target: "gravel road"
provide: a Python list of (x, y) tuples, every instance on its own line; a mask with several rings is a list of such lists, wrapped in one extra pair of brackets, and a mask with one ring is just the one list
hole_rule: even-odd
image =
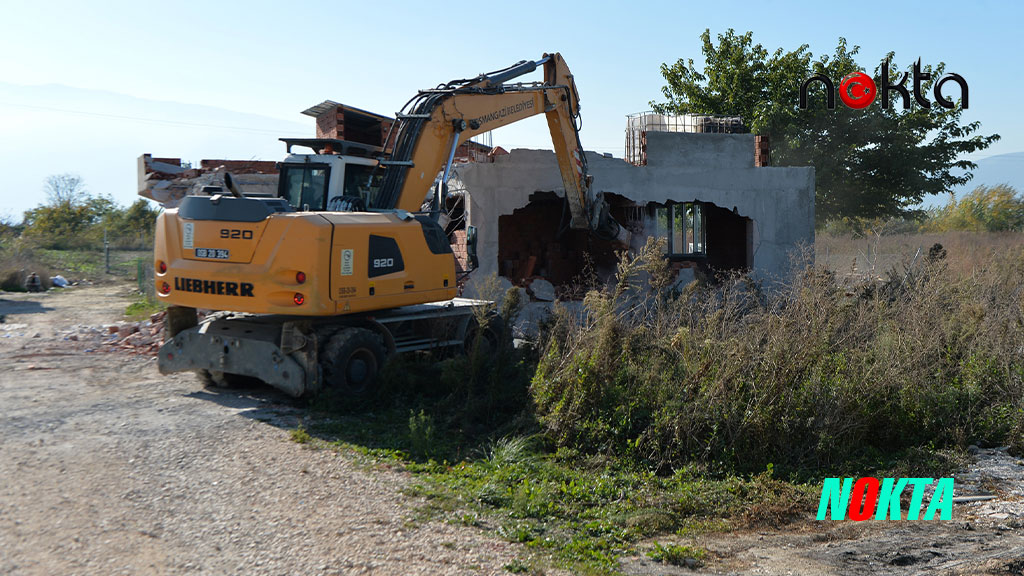
[(120, 319), (129, 295), (127, 286), (76, 287), (61, 293), (0, 296), (0, 414), (0, 574), (499, 574), (518, 552), (514, 545), (486, 537), (479, 530), (437, 522), (413, 523), (416, 500), (400, 494), (409, 477), (399, 472), (361, 468), (347, 455), (307, 449), (290, 441), (286, 430), (266, 422), (294, 417), (295, 409), (277, 401), (269, 389), (257, 393), (205, 391), (194, 375), (159, 376), (152, 357), (109, 351), (102, 326)]

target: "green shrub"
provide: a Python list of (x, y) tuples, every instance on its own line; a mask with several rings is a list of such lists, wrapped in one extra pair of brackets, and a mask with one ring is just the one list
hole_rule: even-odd
[(422, 410), (417, 413), (410, 411), (409, 424), (409, 429), (410, 445), (412, 454), (418, 457), (424, 458), (432, 456), (437, 452), (434, 418)]
[(1018, 442), (1024, 419), (1024, 298), (1024, 250), (1018, 247), (977, 264), (973, 274), (953, 274), (942, 260), (920, 259), (911, 270), (894, 271), (884, 285), (840, 286), (833, 273), (808, 265), (790, 283), (765, 292), (740, 275), (715, 286), (690, 287), (678, 294), (650, 279), (664, 263), (657, 248), (650, 247), (622, 262), (616, 287), (587, 295), (585, 319), (558, 314), (532, 382), (533, 399), (546, 433), (554, 444), (584, 453), (612, 455), (664, 471), (694, 461), (722, 464), (737, 471), (759, 471), (771, 463), (788, 472), (851, 466), (914, 447), (963, 447), (972, 442)]
[(952, 195), (945, 206), (931, 210), (925, 226), (925, 230), (934, 231), (964, 230), (969, 231), (1024, 231), (1024, 195), (1019, 194), (1015, 188), (1006, 184), (994, 186), (980, 186), (958, 198)]
[(693, 568), (703, 566), (703, 562), (707, 555), (707, 551), (702, 548), (683, 545), (677, 545), (673, 544), (665, 545), (655, 542), (653, 550), (649, 551), (647, 555), (654, 560), (660, 562), (677, 566), (685, 566)]

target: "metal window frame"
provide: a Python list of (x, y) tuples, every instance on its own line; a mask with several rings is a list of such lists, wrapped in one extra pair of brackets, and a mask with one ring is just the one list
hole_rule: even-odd
[[(287, 189), (287, 181), (286, 172), (293, 169), (304, 170), (321, 169), (325, 171), (323, 202), (321, 206), (312, 209), (311, 211), (326, 211), (330, 189), (332, 168), (330, 164), (326, 163), (297, 163), (294, 162), (290, 163), (281, 163), (279, 170), (279, 176), (278, 197), (290, 203), (285, 193)], [(301, 206), (294, 208), (301, 211)]]
[[(657, 219), (657, 211), (663, 209), (667, 211), (667, 228), (666, 232), (667, 246), (667, 256), (670, 261), (690, 261), (707, 259), (706, 230), (703, 205), (700, 201), (684, 202), (678, 202), (669, 200), (662, 206), (655, 206), (655, 219)], [(686, 233), (688, 226), (686, 211), (686, 206), (692, 206), (694, 210), (694, 220), (700, 222), (699, 230), (700, 234), (699, 240), (695, 232), (693, 246), (700, 246), (702, 251), (686, 252)], [(675, 226), (675, 216), (674, 211), (676, 206), (683, 206), (683, 227), (681, 236), (683, 245), (683, 251), (676, 251), (674, 246)]]

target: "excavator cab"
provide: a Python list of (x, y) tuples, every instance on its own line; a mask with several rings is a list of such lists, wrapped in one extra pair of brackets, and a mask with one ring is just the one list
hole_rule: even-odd
[[(289, 156), (279, 166), (280, 173), (278, 195), (298, 211), (363, 211), (373, 206), (384, 177), (384, 169), (378, 166), (378, 160), (366, 156), (367, 150), (359, 144), (327, 139), (283, 139), (288, 145)], [(291, 154), (291, 147), (296, 144), (312, 148), (315, 154)]]

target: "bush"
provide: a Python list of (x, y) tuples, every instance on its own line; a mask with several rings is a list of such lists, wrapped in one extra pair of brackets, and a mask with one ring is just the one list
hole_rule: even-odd
[(740, 471), (758, 471), (773, 463), (776, 469), (798, 472), (873, 464), (911, 447), (962, 447), (975, 442), (1019, 442), (1024, 425), (1024, 316), (1024, 250), (1018, 246), (976, 264), (972, 274), (954, 274), (942, 259), (920, 258), (911, 269), (893, 270), (885, 285), (840, 286), (832, 272), (806, 265), (789, 284), (764, 292), (744, 276), (730, 277), (715, 286), (689, 286), (675, 293), (658, 277), (666, 265), (657, 246), (648, 245), (638, 256), (623, 259), (615, 288), (588, 293), (585, 318), (558, 313), (531, 386), (536, 408), (549, 438), (557, 445), (586, 453), (613, 455), (663, 471), (696, 460)]
[(0, 236), (0, 290), (12, 292), (25, 292), (25, 279), (31, 272), (35, 272), (39, 275), (44, 289), (48, 289), (50, 285), (49, 279), (53, 274), (53, 268), (44, 263), (37, 250), (20, 238)]
[(952, 230), (971, 231), (1024, 231), (1024, 197), (1017, 192), (1015, 188), (1005, 184), (994, 186), (979, 186), (959, 199), (952, 195), (946, 206), (931, 210), (925, 228), (929, 231), (948, 231)]
[[(72, 174), (50, 176), (46, 182), (48, 201), (24, 213), (24, 223), (17, 227), (18, 233), (31, 240), (39, 247), (62, 250), (90, 248), (99, 248), (106, 242), (113, 248), (143, 249), (152, 246), (156, 218), (160, 211), (144, 199), (140, 198), (126, 208), (119, 207), (110, 196), (101, 195), (95, 196), (87, 191), (81, 178)], [(0, 239), (7, 232), (15, 228), (11, 223), (0, 222)]]

